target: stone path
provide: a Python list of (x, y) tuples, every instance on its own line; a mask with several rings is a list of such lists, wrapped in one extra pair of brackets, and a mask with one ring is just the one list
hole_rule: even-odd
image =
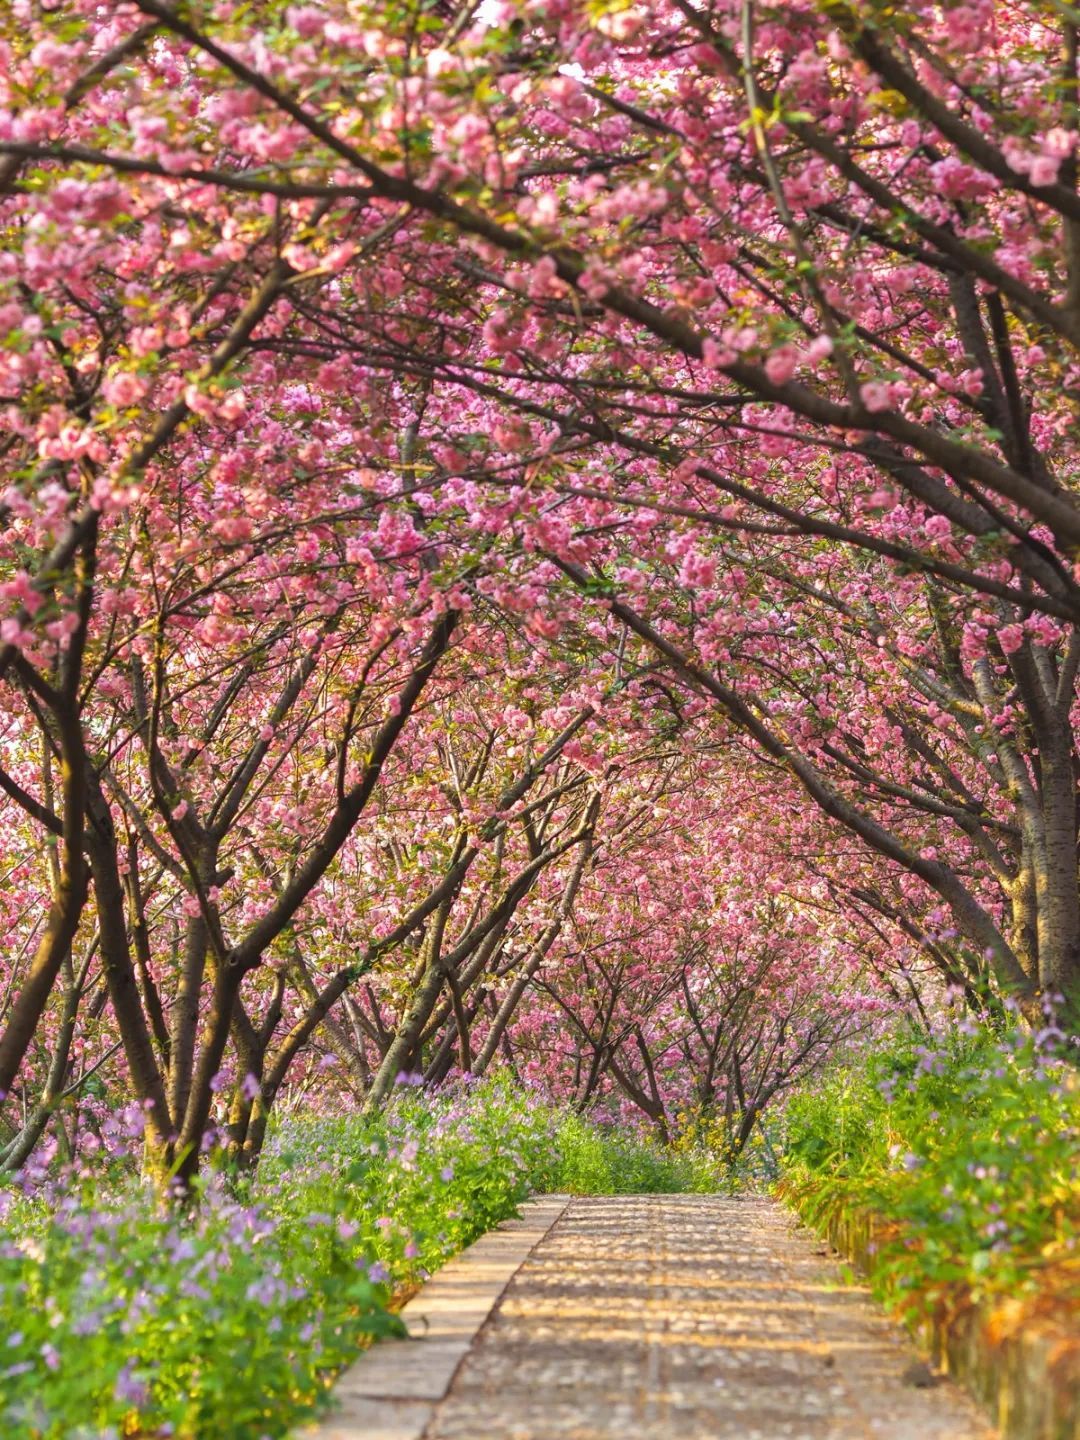
[(417, 1340), (383, 1343), (362, 1357), (337, 1386), (341, 1409), (317, 1432), (318, 1440), (856, 1440), (993, 1440), (994, 1434), (967, 1396), (944, 1380), (928, 1386), (909, 1344), (859, 1287), (843, 1284), (837, 1269), (782, 1208), (767, 1200), (680, 1195), (573, 1199), (547, 1198), (527, 1208), (526, 1219), (494, 1232), (436, 1276), (403, 1312)]

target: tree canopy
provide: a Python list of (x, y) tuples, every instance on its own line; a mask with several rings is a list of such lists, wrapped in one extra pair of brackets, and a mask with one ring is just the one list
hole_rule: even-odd
[(376, 1107), (399, 1073), (481, 1072), (496, 1061), (582, 1102), (608, 1091), (659, 1127), (691, 1103), (722, 1117), (734, 1145), (795, 1075), (894, 1007), (1038, 1008), (1058, 995), (1074, 1029), (1080, 996), (1076, 786), (1080, 507), (1074, 476), (1080, 359), (1079, 12), (1062, 3), (702, 0), (437, 3), (14, 0), (0, 20), (0, 515), (0, 914), (0, 1094), (8, 1098), (1, 1165), (21, 1164), (55, 1114), (108, 1076), (145, 1106), (158, 1162), (192, 1172), (211, 1123), (245, 1162), (258, 1156), (269, 1108), (284, 1087), (336, 1085)]

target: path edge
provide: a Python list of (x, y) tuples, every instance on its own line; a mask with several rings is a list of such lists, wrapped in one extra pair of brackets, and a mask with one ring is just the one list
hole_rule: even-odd
[(408, 1340), (383, 1340), (366, 1350), (338, 1376), (331, 1391), (332, 1413), (294, 1433), (297, 1440), (420, 1440), (476, 1336), (490, 1318), (514, 1277), (564, 1214), (573, 1197), (559, 1194), (536, 1197), (522, 1204), (519, 1216), (502, 1222), (446, 1263), (400, 1311), (411, 1333)]

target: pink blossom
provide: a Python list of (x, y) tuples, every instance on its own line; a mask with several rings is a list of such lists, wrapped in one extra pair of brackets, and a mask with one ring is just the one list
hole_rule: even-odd
[(0, 584), (0, 598), (14, 600), (31, 616), (35, 614), (43, 602), (43, 597), (34, 585), (30, 576), (24, 571), (20, 571), (10, 580)]
[(238, 388), (230, 391), (222, 402), (216, 408), (216, 413), (219, 418), (231, 423), (239, 421), (246, 414), (247, 406), (246, 397), (243, 390)]
[(213, 414), (214, 404), (211, 396), (205, 393), (195, 384), (190, 384), (184, 388), (183, 399), (188, 408), (196, 415), (208, 416)]
[(731, 362), (732, 357), (730, 351), (724, 350), (712, 337), (707, 337), (702, 343), (702, 364), (708, 369), (718, 369)]
[(1032, 158), (1029, 170), (1029, 177), (1033, 186), (1048, 186), (1056, 183), (1061, 163), (1061, 157), (1045, 154), (1041, 154)]
[(774, 384), (781, 385), (787, 382), (792, 376), (797, 368), (799, 357), (797, 350), (792, 345), (786, 345), (773, 352), (766, 358), (764, 367), (767, 378)]
[(50, 638), (57, 642), (61, 650), (66, 650), (70, 647), (71, 637), (79, 629), (80, 621), (78, 613), (73, 610), (66, 612), (58, 619), (47, 624), (45, 629)]
[(102, 387), (104, 398), (111, 404), (121, 407), (133, 405), (144, 395), (147, 389), (147, 383), (142, 377), (131, 372), (122, 371), (114, 373), (106, 379)]
[(861, 385), (859, 393), (861, 401), (866, 410), (872, 413), (880, 413), (890, 408), (891, 402), (890, 386), (885, 382), (871, 381)]
[(1019, 624), (1010, 624), (997, 629), (997, 638), (1002, 650), (1006, 654), (1016, 653), (1022, 646), (1024, 642), (1024, 627)]
[(808, 365), (816, 367), (820, 361), (832, 355), (834, 348), (832, 338), (825, 334), (819, 334), (813, 338), (803, 351), (803, 358)]

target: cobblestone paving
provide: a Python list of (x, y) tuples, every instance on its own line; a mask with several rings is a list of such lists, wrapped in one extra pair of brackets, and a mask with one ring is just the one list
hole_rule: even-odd
[(859, 1288), (842, 1285), (836, 1269), (782, 1209), (767, 1200), (684, 1196), (577, 1199), (525, 1263), (459, 1367), (449, 1391), (424, 1431), (424, 1440), (805, 1440), (993, 1440), (994, 1434), (965, 1395), (946, 1381), (921, 1389), (907, 1373), (916, 1357), (904, 1338)]

